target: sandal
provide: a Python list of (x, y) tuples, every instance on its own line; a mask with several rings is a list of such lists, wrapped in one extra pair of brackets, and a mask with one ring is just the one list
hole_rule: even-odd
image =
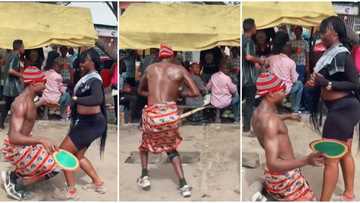
[(89, 183), (82, 187), (83, 189), (88, 191), (91, 190), (92, 190), (100, 194), (104, 194), (106, 193), (106, 189), (104, 183), (100, 184), (102, 185), (97, 185), (93, 183)]

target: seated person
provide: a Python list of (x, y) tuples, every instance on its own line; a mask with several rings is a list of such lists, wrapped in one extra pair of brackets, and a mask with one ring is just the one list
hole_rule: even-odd
[(302, 96), (303, 92), (303, 84), (298, 78), (299, 75), (296, 70), (296, 63), (291, 59), (290, 59), (288, 55), (291, 54), (291, 47), (289, 42), (289, 38), (287, 33), (279, 31), (277, 32), (273, 41), (273, 48), (272, 53), (273, 55), (268, 58), (269, 65), (270, 67), (270, 71), (273, 73), (285, 83), (286, 87), (286, 94), (289, 94), (291, 105), (291, 110), (294, 112), (299, 112), (301, 105)]
[(49, 179), (60, 172), (56, 168), (57, 166), (51, 154), (58, 148), (53, 143), (44, 137), (36, 136), (32, 136), (32, 130), (37, 117), (37, 108), (34, 102), (34, 98), (42, 92), (45, 88), (45, 77), (44, 73), (34, 66), (30, 66), (24, 70), (23, 75), (25, 90), (16, 98), (11, 106), (11, 111), (10, 126), (8, 134), (5, 138), (1, 151), (4, 158), (15, 167), (7, 171), (2, 171), (1, 176), (3, 185), (8, 195), (12, 198), (19, 200), (26, 199), (28, 193), (21, 189), (23, 187), (40, 181)]
[[(212, 75), (210, 80), (207, 85), (207, 89), (211, 91), (211, 96), (210, 101), (212, 105), (218, 109), (223, 109), (231, 105), (232, 105), (234, 116), (235, 122), (239, 121), (240, 117), (240, 102), (239, 95), (237, 90), (237, 86), (233, 83), (231, 79), (228, 75), (230, 71), (230, 65), (226, 59), (223, 59), (220, 64), (220, 70), (216, 73)], [(219, 123), (219, 120), (215, 121)], [(217, 115), (217, 120), (219, 117)]]
[(285, 92), (286, 86), (282, 80), (272, 73), (261, 73), (258, 77), (256, 84), (257, 91), (257, 95), (262, 101), (255, 111), (252, 118), (252, 126), (260, 144), (265, 151), (266, 164), (265, 173), (265, 181), (264, 185), (267, 192), (273, 199), (280, 201), (308, 201), (315, 200), (314, 194), (301, 172), (300, 168), (308, 165), (319, 166), (324, 162), (324, 158), (322, 154), (317, 152), (300, 159), (296, 159), (294, 153), (288, 134), (288, 130), (284, 121), (286, 119), (293, 119), (300, 120), (299, 116), (295, 114), (288, 114), (278, 115), (277, 106), (281, 104), (286, 95)]
[(49, 64), (47, 65), (50, 69), (45, 73), (46, 77), (47, 80), (45, 85), (45, 89), (40, 99), (37, 103), (37, 106), (47, 105), (48, 106), (55, 106), (59, 105), (60, 107), (60, 111), (62, 118), (68, 118), (69, 112), (68, 110), (70, 106), (71, 98), (70, 94), (67, 92), (65, 87), (63, 83), (63, 79), (61, 75), (60, 76), (61, 68), (60, 64), (61, 66), (60, 58), (58, 57), (51, 60), (49, 60)]
[[(197, 97), (185, 97), (185, 103), (187, 106), (191, 106), (196, 108), (204, 105), (203, 100), (203, 95), (206, 94), (207, 94), (207, 88), (206, 88), (204, 83), (200, 77), (201, 69), (201, 68), (200, 64), (194, 63), (192, 65), (191, 63), (190, 70), (191, 78), (195, 83), (199, 90), (201, 94)], [(203, 119), (203, 116), (202, 111), (201, 111), (194, 114), (190, 117), (190, 120), (195, 121), (199, 121)], [(184, 87), (184, 92), (188, 92), (189, 91), (187, 87), (185, 85)]]

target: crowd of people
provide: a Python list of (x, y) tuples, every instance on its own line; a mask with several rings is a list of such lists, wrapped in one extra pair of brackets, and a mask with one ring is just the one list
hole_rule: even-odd
[[(246, 101), (244, 109), (244, 131), (248, 133), (251, 129), (265, 151), (266, 161), (264, 185), (266, 191), (274, 200), (289, 201), (310, 201), (318, 199), (322, 201), (331, 201), (339, 176), (339, 165), (341, 166), (345, 186), (342, 194), (335, 199), (339, 201), (354, 201), (355, 164), (351, 151), (355, 125), (360, 121), (359, 82), (359, 73), (353, 59), (352, 47), (345, 24), (339, 17), (331, 16), (321, 22), (319, 32), (322, 43), (314, 48), (321, 50), (315, 62), (310, 63), (309, 58), (314, 57), (309, 54), (309, 43), (302, 38), (302, 28), (297, 26), (294, 29), (294, 39), (290, 40), (289, 33), (281, 29), (273, 35), (271, 43), (264, 43), (264, 34), (257, 35), (255, 20), (246, 18), (243, 22), (244, 33), (243, 40), (243, 94)], [(299, 112), (304, 107), (302, 102), (307, 99), (311, 100), (313, 104), (312, 108), (305, 109), (311, 112), (310, 120), (315, 128), (319, 133), (322, 121), (317, 117), (323, 108), (318, 108), (321, 100), (327, 111), (323, 125), (322, 134), (323, 141), (331, 140), (342, 144), (349, 149), (340, 157), (329, 157), (320, 152), (314, 152), (302, 158), (296, 158), (289, 136), (289, 132), (284, 121), (288, 119), (301, 120)], [(323, 182), (320, 198), (316, 197), (301, 171), (305, 165), (318, 166), (323, 166)], [(291, 114), (279, 113), (278, 108), (282, 106), (287, 97), (291, 103)], [(262, 45), (258, 46), (252, 37), (256, 35)], [(261, 54), (267, 51), (266, 58), (258, 55), (257, 50), (261, 50)]]
[(243, 67), (242, 71), (243, 75), (243, 99), (245, 99), (244, 111), (244, 132), (250, 131), (250, 122), (252, 113), (257, 103), (255, 98), (256, 90), (255, 84), (257, 75), (261, 72), (268, 71), (272, 72), (286, 84), (287, 99), (290, 104), (290, 111), (296, 113), (309, 113), (314, 107), (311, 100), (306, 95), (313, 94), (311, 90), (304, 85), (310, 75), (312, 70), (310, 67), (310, 50), (309, 46), (310, 42), (304, 39), (303, 28), (300, 26), (292, 26), (290, 32), (284, 27), (279, 27), (277, 33), (272, 29), (256, 30), (256, 26), (253, 19), (246, 19), (243, 23), (244, 30), (243, 41)]
[[(210, 94), (210, 100), (213, 108), (193, 114), (187, 119), (193, 123), (212, 122), (219, 122), (227, 120), (237, 122), (240, 120), (240, 99), (239, 95), (240, 77), (240, 50), (236, 47), (229, 48), (221, 47), (218, 47), (200, 52), (200, 61), (185, 60), (180, 52), (174, 52), (174, 64), (182, 65), (187, 71), (199, 90), (200, 90), (200, 95), (196, 97), (188, 97), (180, 92), (188, 92), (186, 85), (182, 85), (178, 90), (180, 96), (177, 100), (177, 104), (186, 110), (198, 108), (204, 105), (204, 99), (205, 95)], [(159, 49), (152, 48), (149, 55), (142, 58), (135, 50), (121, 50), (120, 55), (120, 82), (119, 86), (120, 98), (120, 115), (123, 115), (125, 123), (137, 122), (140, 118), (141, 112), (146, 103), (146, 97), (140, 96), (137, 92), (139, 84), (139, 80), (145, 73), (149, 65), (159, 62)]]
[[(42, 48), (37, 49), (25, 50), (23, 40), (15, 40), (11, 51), (6, 51), (0, 56), (2, 68), (2, 96), (5, 101), (5, 105), (1, 112), (0, 127), (5, 129), (5, 121), (10, 110), (10, 114), (8, 132), (1, 149), (4, 159), (10, 162), (15, 167), (5, 171), (1, 171), (1, 178), (5, 190), (10, 197), (20, 201), (30, 197), (25, 186), (51, 178), (60, 172), (58, 167), (54, 160), (53, 153), (61, 149), (68, 151), (78, 158), (81, 169), (91, 178), (92, 182), (89, 187), (102, 194), (106, 192), (103, 181), (85, 155), (87, 149), (96, 139), (100, 139), (100, 153), (104, 152), (108, 124), (104, 85), (110, 79), (102, 75), (102, 63), (99, 53), (93, 48), (80, 48), (77, 54), (72, 48), (52, 46), (50, 51), (45, 55)], [(70, 130), (64, 137), (63, 142), (59, 145), (45, 137), (33, 136), (32, 132), (37, 118), (37, 113), (41, 107), (51, 108), (59, 106), (62, 118), (70, 120)], [(66, 186), (62, 199), (78, 199), (75, 176), (73, 171), (64, 170)], [(117, 86), (117, 72), (113, 72), (112, 85)], [(118, 70), (113, 67), (114, 71)]]

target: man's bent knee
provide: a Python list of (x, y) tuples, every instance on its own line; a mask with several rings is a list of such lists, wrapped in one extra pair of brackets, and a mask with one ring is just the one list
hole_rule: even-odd
[(179, 155), (178, 151), (174, 150), (175, 151), (167, 152), (167, 154), (170, 161), (171, 161), (175, 158), (179, 156)]

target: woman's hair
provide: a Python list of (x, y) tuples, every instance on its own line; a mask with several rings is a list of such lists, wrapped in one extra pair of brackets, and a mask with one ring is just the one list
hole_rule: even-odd
[(93, 61), (93, 62), (95, 66), (95, 69), (98, 71), (102, 70), (101, 69), (101, 62), (100, 57), (98, 53), (94, 48), (91, 48), (87, 50), (82, 53), (81, 52), (80, 59), (80, 63), (84, 62), (87, 56), (88, 57)]
[(337, 33), (339, 40), (342, 44), (350, 50), (351, 50), (352, 46), (349, 39), (348, 40), (347, 30), (345, 24), (342, 19), (336, 16), (330, 16), (322, 21), (320, 25), (320, 32), (322, 33), (326, 33), (327, 30), (331, 30)]
[(275, 36), (272, 42), (273, 43), (272, 54), (279, 54), (283, 52), (283, 49), (289, 40), (289, 38), (288, 34), (282, 31), (278, 31), (275, 35)]
[(55, 59), (59, 57), (60, 56), (59, 54), (54, 52), (54, 53), (48, 55), (48, 57), (46, 61), (45, 70), (49, 70), (53, 68), (53, 65), (55, 61)]

